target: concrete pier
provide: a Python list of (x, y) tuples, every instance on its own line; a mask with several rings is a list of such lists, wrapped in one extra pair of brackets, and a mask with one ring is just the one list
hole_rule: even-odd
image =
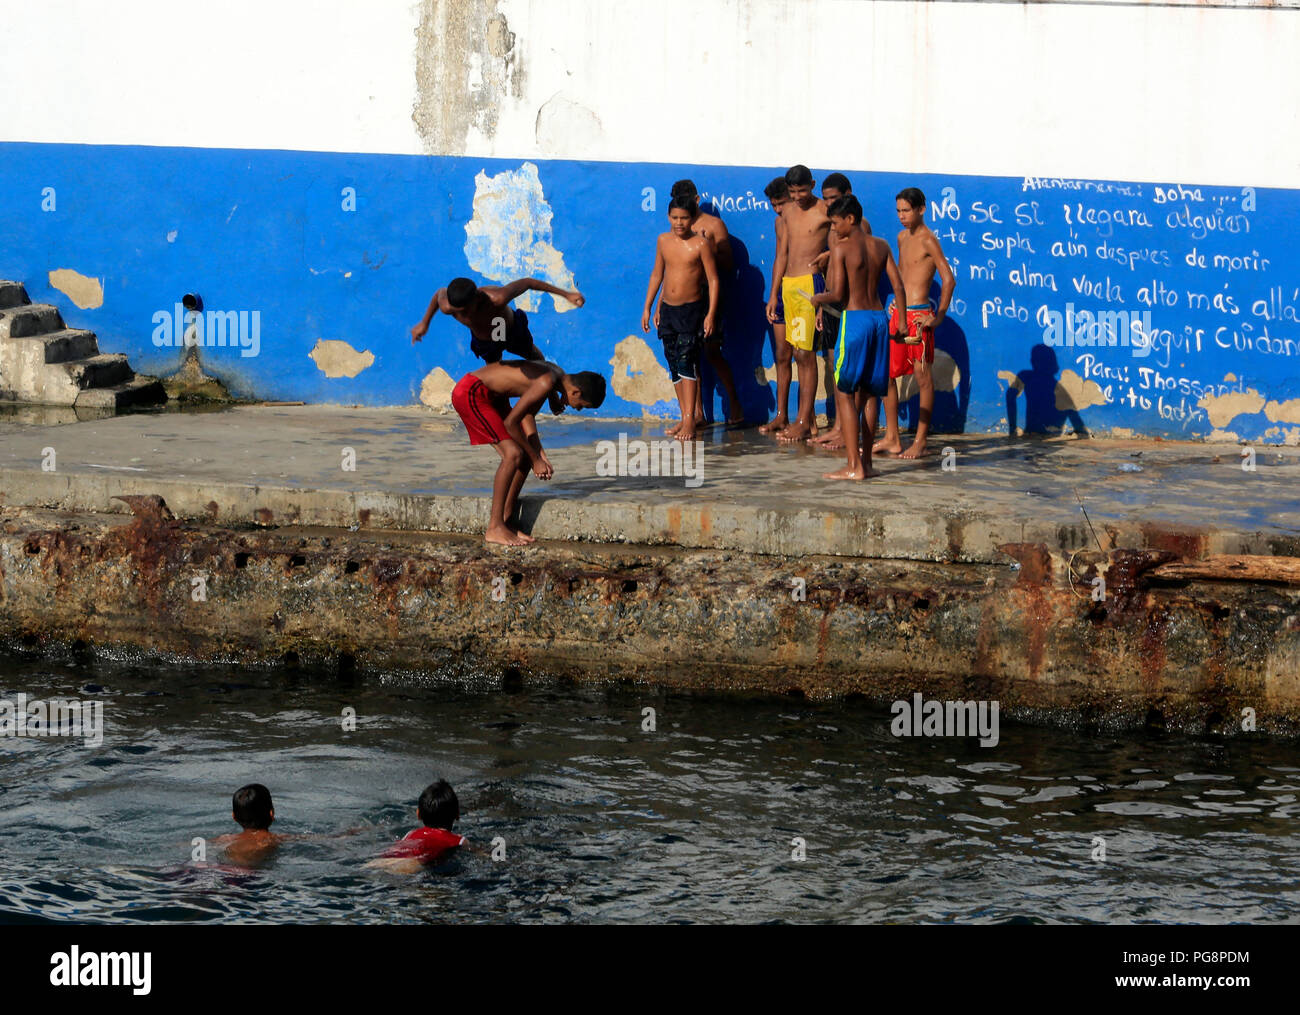
[(601, 441), (655, 441), (660, 423), (542, 420), (556, 479), (525, 486), (524, 520), (540, 542), (522, 550), (481, 544), (495, 453), (470, 446), (457, 419), (424, 411), (262, 406), (203, 413), (155, 413), (52, 425), (33, 418), (0, 423), (0, 632), (31, 646), (53, 641), (189, 658), (443, 672), (450, 662), (492, 679), (540, 675), (823, 696), (855, 694), (886, 700), (913, 693), (999, 700), (1007, 714), (1069, 722), (1158, 723), (1196, 730), (1238, 731), (1247, 709), (1262, 730), (1292, 732), (1300, 719), (1300, 450), (1226, 445), (940, 436), (923, 462), (879, 460), (880, 477), (861, 484), (823, 482), (837, 456), (776, 444), (752, 431), (709, 431), (704, 438), (702, 484), (687, 486), (686, 477), (598, 476)]

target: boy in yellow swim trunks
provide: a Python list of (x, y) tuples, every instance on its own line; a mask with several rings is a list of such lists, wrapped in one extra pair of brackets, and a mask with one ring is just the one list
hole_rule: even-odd
[[(814, 179), (806, 166), (796, 165), (786, 172), (790, 200), (782, 210), (783, 229), (779, 232), (775, 271), (782, 277), (781, 298), (784, 304), (785, 339), (793, 347), (799, 387), (798, 414), (794, 422), (775, 435), (784, 442), (799, 441), (816, 434), (814, 413), (818, 383), (817, 357), (814, 348), (817, 312), (810, 297), (825, 291), (824, 279), (814, 262), (826, 248), (831, 225), (824, 202), (813, 196)], [(769, 319), (775, 316), (776, 296), (774, 292), (767, 307)]]

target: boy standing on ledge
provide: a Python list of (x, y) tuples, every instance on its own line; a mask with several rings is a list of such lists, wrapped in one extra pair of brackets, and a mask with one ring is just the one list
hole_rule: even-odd
[[(554, 471), (541, 446), (534, 415), (548, 399), (553, 413), (563, 412), (565, 408), (598, 408), (604, 401), (606, 390), (604, 377), (591, 371), (569, 375), (553, 363), (541, 361), (491, 363), (461, 378), (452, 393), (452, 403), (467, 428), (472, 446), (491, 442), (501, 458), (494, 480), (492, 505), (484, 542), (515, 546), (535, 542), (510, 524), (520, 491), (531, 468), (540, 480), (550, 479)], [(509, 403), (511, 397), (518, 399), (512, 409)]]
[(422, 320), (411, 329), (412, 344), (422, 340), (435, 313), (439, 311), (465, 325), (471, 332), (471, 348), (475, 355), (489, 363), (499, 362), (507, 352), (522, 359), (544, 360), (529, 330), (527, 314), (510, 306), (511, 302), (529, 290), (562, 296), (579, 308), (586, 301), (580, 292), (563, 290), (543, 281), (531, 277), (517, 280), (506, 285), (478, 287), (471, 279), (461, 277), (455, 279), (435, 293)]
[(716, 323), (720, 289), (713, 243), (691, 227), (692, 203), (688, 197), (678, 196), (671, 199), (668, 213), (671, 229), (657, 238), (655, 263), (649, 280), (642, 320), (643, 331), (648, 332), (651, 324), (651, 310), (662, 283), (663, 293), (653, 319), (663, 343), (672, 381), (679, 401), (682, 422), (666, 430), (667, 435), (684, 442), (695, 440), (698, 363), (701, 340), (707, 340), (713, 333)]
[[(905, 291), (906, 323), (904, 327), (898, 291), (891, 305), (891, 333), (906, 332), (906, 339), (891, 346), (890, 382), (885, 395), (886, 436), (872, 448), (877, 453), (894, 453), (905, 459), (917, 459), (925, 454), (934, 401), (934, 386), (931, 366), (934, 361), (934, 332), (945, 316), (955, 290), (955, 277), (943, 253), (937, 238), (924, 222), (925, 196), (918, 188), (905, 188), (896, 198), (897, 213), (903, 229), (898, 234), (900, 272)], [(920, 391), (920, 409), (914, 442), (903, 452), (898, 422), (898, 391), (895, 379), (915, 373)], [(943, 284), (937, 312), (929, 295), (936, 270)]]

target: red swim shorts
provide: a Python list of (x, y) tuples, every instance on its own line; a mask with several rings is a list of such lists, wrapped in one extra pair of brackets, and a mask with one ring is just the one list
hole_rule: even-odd
[(478, 377), (471, 373), (461, 378), (452, 392), (452, 404), (469, 432), (471, 445), (494, 444), (512, 439), (504, 426), (504, 417), (511, 411), (508, 399), (503, 395), (494, 395)]
[[(920, 342), (913, 344), (894, 340), (890, 342), (890, 379), (912, 374), (916, 363), (924, 357), (926, 364), (934, 363), (934, 328), (920, 328), (917, 323), (920, 318), (934, 312), (933, 306), (926, 304), (907, 307), (907, 333), (914, 338), (920, 338)], [(890, 336), (898, 332), (897, 302), (890, 304)]]

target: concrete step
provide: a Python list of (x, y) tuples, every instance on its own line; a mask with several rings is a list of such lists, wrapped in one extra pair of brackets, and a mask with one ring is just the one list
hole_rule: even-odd
[(134, 375), (125, 354), (100, 354), (83, 359), (69, 360), (56, 364), (68, 372), (74, 384), (81, 389), (101, 388), (110, 387), (131, 380)]
[(29, 304), (30, 300), (23, 285), (19, 282), (4, 280), (0, 280), (0, 310)]
[(165, 401), (167, 396), (158, 378), (136, 375), (131, 380), (108, 387), (92, 388), (82, 391), (77, 397), (74, 404), (78, 410), (85, 408), (96, 408), (121, 409), (132, 405), (151, 404)]
[(7, 308), (0, 311), (0, 339), (34, 336), (64, 329), (64, 323), (57, 307), (47, 304), (28, 304), (23, 306)]
[[(28, 347), (23, 358), (29, 362), (48, 364), (55, 364), (95, 357), (99, 354), (97, 339), (94, 332), (81, 329), (63, 329), (55, 331), (9, 339), (10, 344), (22, 343)], [(41, 350), (33, 352), (38, 346), (44, 346)], [(0, 352), (0, 360), (6, 358)]]

